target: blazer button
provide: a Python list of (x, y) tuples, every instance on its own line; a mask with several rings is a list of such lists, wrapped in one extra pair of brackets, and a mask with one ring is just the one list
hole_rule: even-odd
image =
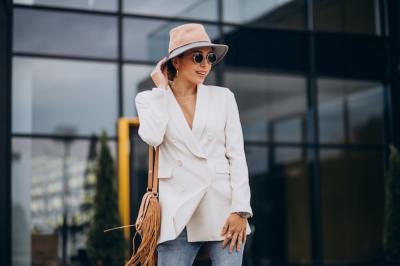
[(182, 166), (183, 164), (184, 163), (180, 160), (178, 160), (177, 163), (178, 166)]
[(185, 187), (182, 185), (180, 188), (181, 192), (184, 192), (185, 191)]
[(212, 135), (208, 135), (208, 141), (209, 141), (213, 140), (213, 136)]

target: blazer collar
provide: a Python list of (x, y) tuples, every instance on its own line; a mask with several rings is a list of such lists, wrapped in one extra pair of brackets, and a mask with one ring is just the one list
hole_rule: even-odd
[(170, 120), (174, 125), (183, 140), (190, 151), (195, 155), (202, 158), (206, 158), (206, 154), (203, 150), (200, 144), (200, 141), (206, 125), (208, 112), (209, 94), (209, 87), (201, 83), (197, 85), (196, 107), (195, 108), (194, 118), (191, 130), (184, 116), (183, 112), (174, 95), (170, 87), (167, 91), (168, 91), (169, 98), (171, 105), (171, 115)]

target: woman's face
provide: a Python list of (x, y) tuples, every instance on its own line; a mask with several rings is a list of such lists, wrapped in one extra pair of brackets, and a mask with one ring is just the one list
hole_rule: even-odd
[[(206, 58), (208, 53), (213, 51), (211, 47), (201, 47), (199, 48), (194, 48), (189, 50), (185, 52), (183, 58), (176, 57), (172, 60), (175, 60), (174, 65), (177, 70), (178, 68), (178, 79), (184, 79), (194, 84), (203, 83), (205, 79), (209, 73), (211, 69), (211, 65)], [(202, 53), (204, 59), (199, 65), (193, 61), (193, 54), (197, 52)]]

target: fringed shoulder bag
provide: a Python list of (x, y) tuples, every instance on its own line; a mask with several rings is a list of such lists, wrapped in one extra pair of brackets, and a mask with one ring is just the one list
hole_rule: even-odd
[[(135, 226), (136, 230), (133, 240), (133, 254), (125, 266), (134, 266), (138, 265), (147, 266), (156, 266), (157, 260), (157, 241), (160, 235), (161, 217), (161, 210), (158, 198), (158, 172), (159, 150), (158, 145), (155, 149), (155, 157), (154, 154), (154, 147), (149, 145), (149, 155), (148, 182), (147, 191), (142, 198), (142, 199), (135, 225), (130, 225), (113, 228), (105, 230), (105, 232), (112, 230), (131, 226)], [(136, 252), (135, 248), (135, 239), (138, 232), (141, 237), (141, 242)]]

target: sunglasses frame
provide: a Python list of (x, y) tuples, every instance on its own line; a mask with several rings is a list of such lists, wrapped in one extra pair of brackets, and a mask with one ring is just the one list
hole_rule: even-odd
[[(208, 52), (208, 53), (205, 57), (202, 53), (198, 52), (194, 52), (192, 55), (192, 59), (195, 64), (202, 64), (206, 57), (206, 61), (207, 60), (209, 64), (214, 65), (217, 60), (217, 55), (213, 52)], [(215, 60), (214, 62), (210, 62), (209, 58), (210, 54), (213, 54), (215, 56)], [(202, 58), (203, 59), (199, 62), (196, 62), (195, 57), (198, 56), (199, 54)]]

